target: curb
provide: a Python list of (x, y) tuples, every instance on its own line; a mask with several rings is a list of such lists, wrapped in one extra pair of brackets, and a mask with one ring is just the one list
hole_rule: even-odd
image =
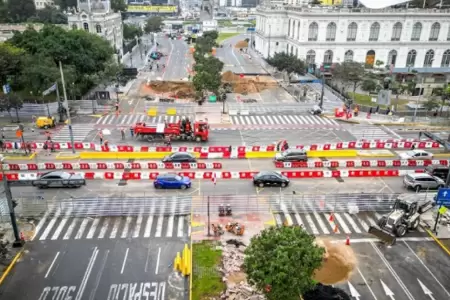
[(24, 248), (22, 248), (14, 257), (13, 259), (6, 269), (3, 273), (1, 277), (0, 278), (0, 286), (6, 278), (10, 272), (24, 252)]
[(435, 236), (429, 229), (425, 228), (425, 230), (434, 241), (440, 246), (442, 250), (448, 254), (450, 257), (450, 250)]

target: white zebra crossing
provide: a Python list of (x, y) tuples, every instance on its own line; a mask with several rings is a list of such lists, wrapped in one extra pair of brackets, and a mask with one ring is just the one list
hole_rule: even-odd
[(359, 124), (355, 125), (349, 125), (343, 126), (357, 139), (355, 140), (360, 140), (367, 139), (365, 140), (384, 139), (388, 139), (399, 138), (399, 137), (395, 132), (389, 133), (385, 131), (382, 127), (376, 125), (368, 124)]
[(237, 125), (305, 125), (328, 126), (341, 126), (334, 120), (318, 116), (290, 115), (267, 115), (265, 116), (231, 116), (231, 120), (232, 124)]
[[(83, 141), (93, 129), (91, 124), (73, 124), (72, 126), (72, 130), (74, 138), (74, 141)], [(70, 133), (68, 125), (65, 125), (63, 128), (58, 131), (58, 133), (51, 137), (54, 142), (65, 142), (70, 141)]]
[(183, 118), (188, 118), (192, 120), (196, 117), (193, 115), (186, 115), (168, 116), (164, 116), (164, 115), (152, 117), (142, 114), (121, 114), (117, 116), (113, 114), (103, 116), (96, 121), (96, 126), (109, 125), (125, 126), (127, 127), (131, 126), (139, 122), (152, 123), (163, 123), (166, 121), (169, 123), (175, 123), (179, 121)]

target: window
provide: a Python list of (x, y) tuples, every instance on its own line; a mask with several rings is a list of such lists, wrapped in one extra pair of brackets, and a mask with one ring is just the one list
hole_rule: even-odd
[(318, 27), (317, 23), (314, 22), (310, 24), (309, 28), (308, 37), (308, 41), (317, 41), (318, 37)]
[(326, 37), (326, 41), (335, 41), (336, 35), (336, 24), (333, 22), (327, 25)]
[(288, 37), (292, 36), (291, 35), (291, 26), (292, 28), (291, 24), (292, 20), (290, 19), (289, 18), (288, 29)]
[(449, 67), (450, 65), (450, 50), (446, 50), (443, 54), (442, 60), (441, 63), (441, 67)]
[(89, 27), (88, 23), (83, 23), (83, 26), (85, 31), (89, 31)]
[(402, 31), (402, 24), (399, 22), (397, 22), (393, 27), (393, 28), (392, 34), (391, 41), (400, 41), (400, 39)]
[(316, 55), (314, 50), (309, 50), (307, 53), (306, 58), (306, 62), (309, 66), (309, 64), (314, 64), (315, 62), (315, 55)]
[(356, 39), (357, 31), (358, 27), (356, 23), (354, 22), (352, 22), (348, 27), (347, 37), (347, 41), (355, 41)]
[(72, 28), (73, 30), (77, 30), (78, 29), (76, 24), (72, 24)]
[(300, 21), (298, 21), (297, 32), (297, 39), (300, 39)]
[(97, 24), (96, 27), (96, 31), (97, 33), (101, 33), (102, 32), (102, 28), (101, 25)]
[(415, 62), (417, 54), (416, 50), (411, 50), (408, 52), (406, 64), (409, 67), (413, 67), (415, 66)]
[(422, 26), (423, 25), (419, 22), (418, 22), (414, 24), (411, 37), (411, 41), (419, 41), (421, 36)]
[(424, 61), (424, 67), (431, 67), (434, 59), (434, 51), (432, 50), (428, 50), (426, 53)]
[(395, 50), (391, 50), (388, 55), (388, 61), (387, 61), (389, 66), (393, 65), (394, 66), (395, 66), (397, 54), (397, 51)]
[(369, 41), (378, 41), (380, 29), (380, 26), (378, 22), (376, 22), (372, 24), (370, 30)]
[(344, 61), (345, 62), (352, 62), (353, 60), (354, 52), (351, 50), (349, 50), (345, 52)]
[(327, 50), (324, 55), (324, 64), (331, 64), (333, 60), (333, 52), (331, 50)]
[(437, 41), (439, 36), (440, 30), (440, 24), (436, 22), (436, 23), (433, 24), (431, 28), (430, 33), (429, 41)]

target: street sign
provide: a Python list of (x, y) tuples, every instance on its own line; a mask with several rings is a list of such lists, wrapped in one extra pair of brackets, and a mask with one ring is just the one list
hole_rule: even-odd
[(248, 30), (246, 31), (250, 32), (254, 32), (255, 31), (255, 27), (250, 27), (246, 29)]
[(323, 82), (319, 79), (313, 79), (309, 80), (300, 80), (300, 83), (319, 83)]
[(9, 84), (5, 84), (4, 86), (3, 84), (3, 93), (5, 94), (9, 94), (11, 92), (11, 88)]
[(438, 191), (437, 195), (436, 202), (437, 205), (441, 205), (450, 206), (450, 188), (440, 188)]
[(209, 98), (209, 102), (216, 102), (217, 100), (217, 99), (216, 95), (210, 95)]

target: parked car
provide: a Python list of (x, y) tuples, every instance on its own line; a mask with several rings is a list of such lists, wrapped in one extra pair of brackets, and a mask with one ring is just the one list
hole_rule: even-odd
[(278, 172), (272, 171), (263, 171), (256, 174), (253, 178), (253, 184), (256, 186), (262, 187), (267, 186), (276, 186), (285, 187), (289, 185), (290, 181), (287, 177)]
[(287, 150), (282, 152), (275, 155), (275, 161), (284, 162), (289, 162), (306, 161), (308, 160), (307, 156), (307, 152), (303, 149), (289, 149)]
[(412, 150), (402, 153), (399, 154), (400, 158), (406, 160), (429, 160), (433, 159), (433, 154), (429, 152), (421, 150)]
[(444, 165), (429, 165), (425, 168), (425, 172), (430, 175), (440, 178), (445, 181), (447, 178), (449, 171), (449, 167)]
[(59, 188), (63, 187), (68, 188), (78, 188), (86, 184), (86, 180), (79, 174), (72, 174), (67, 172), (59, 171), (51, 171), (40, 175), (38, 179), (32, 181), (32, 185), (41, 188), (45, 188), (54, 187)]
[(435, 176), (430, 175), (426, 173), (415, 173), (413, 174), (409, 174), (404, 177), (403, 182), (405, 188), (411, 188), (417, 191), (419, 191), (423, 189), (438, 189), (442, 187), (444, 187), (445, 183), (443, 180)]
[(193, 163), (197, 162), (197, 160), (195, 156), (193, 154), (185, 152), (175, 152), (163, 158), (163, 162), (182, 163)]
[(189, 177), (182, 176), (175, 174), (161, 174), (163, 175), (158, 175), (156, 179), (154, 181), (154, 187), (157, 189), (183, 189), (191, 188), (191, 181)]

